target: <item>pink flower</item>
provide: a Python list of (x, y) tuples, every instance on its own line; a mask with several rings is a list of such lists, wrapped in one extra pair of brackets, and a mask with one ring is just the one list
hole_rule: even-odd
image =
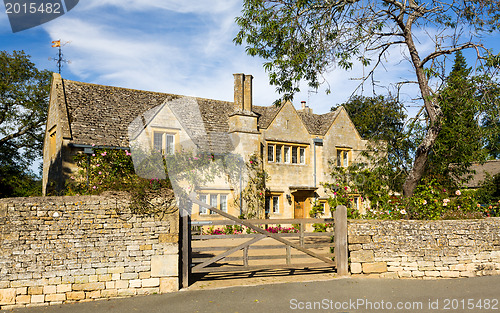
[(94, 189), (98, 188), (94, 185), (93, 188)]
[(248, 161), (251, 163), (249, 164), (253, 164), (253, 161), (252, 160)]
[(100, 165), (101, 164), (96, 164), (96, 167), (99, 167)]
[(125, 150), (126, 157), (127, 156), (131, 156), (131, 154), (132, 153), (128, 152), (128, 150)]
[(95, 157), (95, 154), (92, 154), (93, 157)]
[(460, 190), (456, 190), (455, 194), (458, 196), (462, 195), (461, 194)]
[(103, 173), (100, 171), (97, 173), (100, 175)]
[(106, 156), (107, 154), (106, 150), (104, 153), (101, 153), (101, 156)]
[(92, 147), (96, 146), (94, 145), (96, 144), (92, 144)]

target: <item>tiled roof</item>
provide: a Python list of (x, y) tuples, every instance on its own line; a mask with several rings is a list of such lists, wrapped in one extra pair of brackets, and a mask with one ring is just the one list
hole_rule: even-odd
[(174, 99), (180, 96), (161, 93), (143, 91), (114, 87), (63, 80), (64, 84), (65, 99), (67, 107), (73, 144), (92, 144), (105, 146), (128, 147), (128, 125), (139, 115), (161, 104), (167, 99)]
[(271, 106), (266, 106), (268, 107), (260, 106), (253, 106), (252, 108), (254, 113), (255, 113), (259, 116), (258, 119), (258, 127), (260, 128), (264, 128), (264, 129), (268, 128), (271, 123), (281, 108), (274, 105)]
[[(67, 80), (62, 80), (63, 84), (55, 80), (57, 100), (61, 107), (60, 112), (67, 111), (69, 123), (65, 123), (65, 114), (63, 114), (62, 123), (70, 126), (63, 135), (71, 138), (73, 144), (125, 147), (129, 147), (128, 126), (135, 118), (147, 112), (151, 113), (156, 108), (165, 103), (170, 106), (179, 121), (185, 128), (198, 146), (213, 151), (232, 151), (232, 144), (228, 134), (229, 126), (229, 115), (235, 110), (232, 102), (198, 98), (191, 98), (178, 95), (85, 83)], [(332, 124), (339, 110), (325, 114), (319, 115), (300, 112), (298, 113), (310, 133), (316, 135), (324, 135)], [(258, 115), (258, 128), (268, 128), (279, 111), (281, 107), (271, 106), (253, 106), (253, 111)], [(192, 100), (188, 101), (177, 101), (184, 98)]]
[(298, 113), (309, 133), (315, 135), (325, 135), (328, 130), (335, 119), (337, 115), (340, 111), (340, 108), (335, 111), (320, 115), (309, 113), (299, 111)]
[(476, 171), (474, 175), (473, 173), (472, 179), (467, 182), (466, 187), (472, 188), (476, 188), (480, 186), (483, 181), (487, 178), (488, 174), (493, 176), (500, 173), (500, 160), (491, 160), (486, 162), (483, 164), (475, 163), (468, 169)]

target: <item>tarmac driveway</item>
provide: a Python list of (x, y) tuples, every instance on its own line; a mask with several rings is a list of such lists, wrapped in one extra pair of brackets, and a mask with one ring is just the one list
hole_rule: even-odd
[(324, 281), (291, 283), (233, 287), (207, 290), (187, 290), (169, 294), (138, 297), (45, 307), (37, 307), (14, 310), (14, 312), (45, 313), (97, 313), (104, 312), (117, 313), (140, 312), (156, 313), (163, 312), (249, 312), (253, 313), (268, 312), (391, 312), (500, 312), (500, 276), (442, 280), (399, 280), (360, 278), (340, 278)]

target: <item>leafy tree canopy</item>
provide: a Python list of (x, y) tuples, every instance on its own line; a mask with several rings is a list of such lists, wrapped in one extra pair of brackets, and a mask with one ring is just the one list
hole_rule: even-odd
[[(492, 57), (491, 52), (481, 45), (481, 35), (498, 29), (500, 18), (500, 2), (487, 0), (483, 1), (470, 0), (458, 1), (370, 0), (366, 1), (348, 0), (331, 1), (309, 0), (245, 0), (242, 15), (236, 19), (241, 29), (234, 40), (236, 44), (246, 45), (247, 54), (265, 58), (264, 68), (269, 72), (270, 81), (286, 99), (291, 99), (300, 88), (300, 81), (307, 81), (310, 87), (317, 88), (324, 80), (323, 75), (337, 66), (346, 69), (351, 69), (355, 60), (371, 68), (363, 79), (372, 78), (376, 68), (389, 58), (393, 60), (396, 53), (402, 52), (401, 60), (408, 60), (412, 66), (429, 122), (426, 134), (416, 151), (413, 166), (404, 185), (404, 195), (410, 196), (424, 173), (429, 153), (441, 128), (442, 110), (437, 99), (438, 89), (432, 88), (429, 79), (440, 79), (438, 74), (444, 72), (444, 63), (442, 57), (463, 49), (475, 48), (480, 60), (487, 60), (490, 65), (498, 65), (498, 57)], [(433, 41), (434, 51), (421, 50), (417, 42)], [(411, 79), (402, 83), (411, 83)]]
[(30, 57), (22, 51), (15, 51), (11, 53), (4, 51), (0, 51), (0, 170), (3, 176), (0, 180), (0, 187), (4, 190), (11, 190), (0, 196), (15, 195), (24, 195), (22, 184), (18, 182), (14, 184), (16, 176), (20, 180), (24, 178), (31, 180), (28, 167), (35, 159), (41, 157), (42, 153), (44, 130), (47, 115), (51, 73), (45, 70), (41, 71), (36, 68), (35, 64), (30, 61)]

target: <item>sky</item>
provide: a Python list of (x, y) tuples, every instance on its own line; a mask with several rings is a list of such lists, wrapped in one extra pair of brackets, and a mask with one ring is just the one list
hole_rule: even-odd
[[(267, 74), (262, 67), (263, 60), (246, 55), (244, 46), (237, 46), (232, 42), (239, 29), (233, 20), (241, 13), (243, 0), (81, 0), (77, 6), (62, 16), (39, 26), (13, 34), (6, 12), (0, 13), (0, 50), (23, 50), (32, 57), (32, 61), (40, 68), (57, 71), (56, 61), (48, 60), (57, 56), (57, 48), (51, 48), (51, 40), (62, 40), (64, 58), (72, 63), (63, 65), (62, 78), (78, 81), (229, 101), (233, 101), (233, 73), (253, 74), (254, 105), (270, 106), (279, 96), (275, 91), (275, 87), (269, 85)], [(332, 106), (347, 101), (359, 85), (359, 79), (367, 70), (355, 65), (351, 72), (337, 68), (326, 75), (332, 94), (326, 95), (324, 86), (317, 91), (310, 90), (303, 84), (303, 91), (294, 97), (294, 105), (300, 109), (300, 101), (305, 101), (318, 114), (327, 113)], [(408, 62), (400, 57), (406, 53), (395, 48), (377, 73), (377, 84), (384, 87), (377, 90), (380, 95), (388, 92), (383, 88), (403, 80), (415, 80), (413, 71)], [(402, 90), (410, 115), (418, 109), (411, 106), (418, 106), (418, 90), (415, 85), (409, 85)], [(497, 54), (500, 49), (500, 36), (495, 34), (487, 41)], [(434, 48), (432, 40), (422, 40), (417, 43), (422, 52), (430, 51)], [(365, 95), (371, 95), (371, 87), (365, 86)]]

